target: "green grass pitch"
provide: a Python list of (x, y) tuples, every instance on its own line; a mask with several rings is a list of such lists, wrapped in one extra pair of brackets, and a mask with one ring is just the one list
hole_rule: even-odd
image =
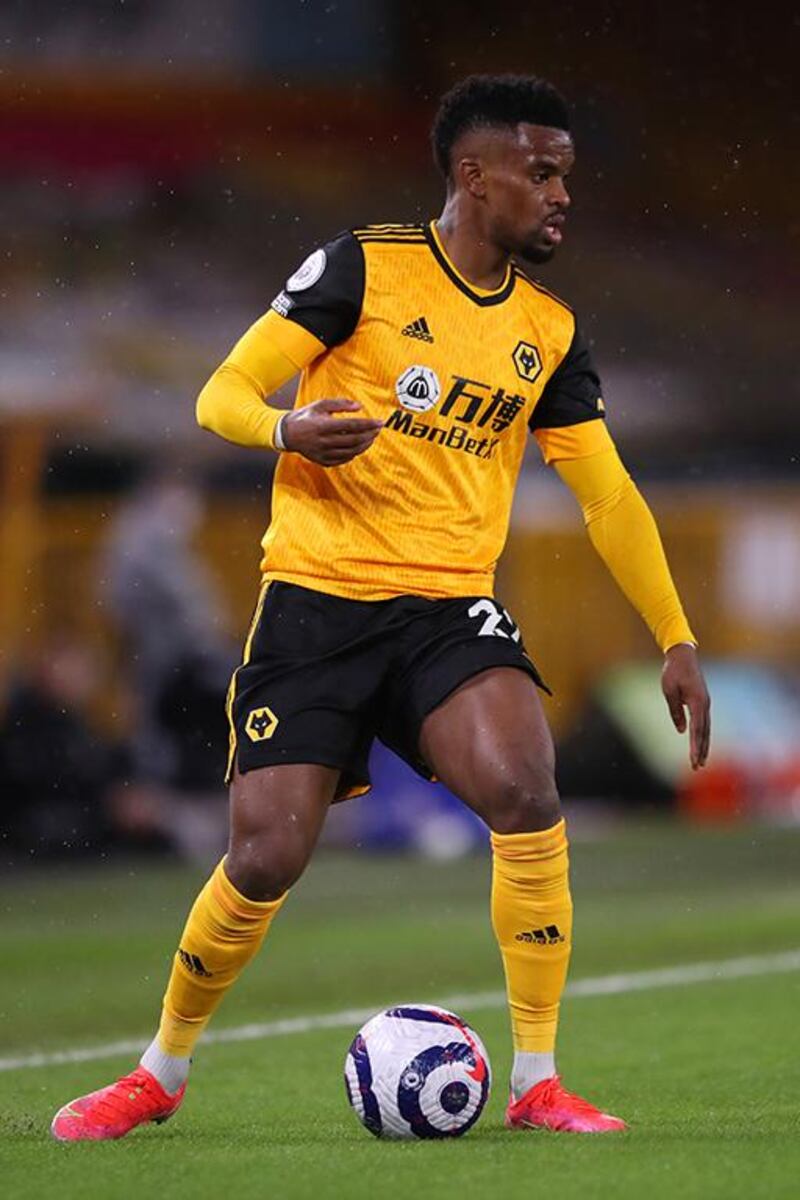
[[(187, 1099), (176, 1119), (162, 1127), (146, 1127), (118, 1144), (62, 1146), (49, 1140), (48, 1125), (54, 1108), (82, 1091), (103, 1085), (132, 1064), (132, 1056), (74, 1064), (0, 1071), (0, 1193), (8, 1200), (85, 1197), (229, 1198), (496, 1197), (503, 1199), (726, 1200), (800, 1196), (800, 971), (568, 1000), (563, 1008), (559, 1063), (567, 1085), (631, 1121), (630, 1133), (596, 1138), (503, 1131), (502, 1122), (510, 1055), (506, 1013), (500, 1008), (461, 1008), (487, 1044), (496, 1080), (486, 1112), (471, 1134), (453, 1142), (383, 1143), (364, 1132), (346, 1105), (341, 1066), (353, 1030), (328, 1029), (246, 1042), (200, 1046)], [(501, 968), (488, 921), (488, 863), (482, 858), (440, 864), (402, 858), (366, 858), (321, 852), (284, 910), (265, 948), (219, 1012), (214, 1029), (293, 1016), (498, 990)], [(0, 883), (0, 1058), (70, 1049), (148, 1034), (155, 1021), (170, 954), (201, 875), (184, 868), (135, 864), (106, 870), (7, 872)], [(577, 922), (571, 979), (794, 949), (800, 945), (800, 831), (748, 830), (696, 832), (656, 823), (572, 846)]]

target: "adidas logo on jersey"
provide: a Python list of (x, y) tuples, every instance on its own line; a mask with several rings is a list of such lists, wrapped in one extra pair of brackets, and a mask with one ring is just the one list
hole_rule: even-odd
[(434, 339), (430, 331), (426, 318), (423, 316), (407, 324), (401, 331), (402, 335), (411, 337), (431, 343), (433, 343)]

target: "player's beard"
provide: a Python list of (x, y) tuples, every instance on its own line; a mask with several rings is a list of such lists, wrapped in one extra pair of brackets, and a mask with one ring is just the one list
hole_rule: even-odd
[(509, 256), (524, 260), (534, 265), (546, 264), (552, 258), (558, 246), (545, 238), (542, 224), (529, 230), (527, 234), (522, 236), (514, 231), (504, 228), (498, 229), (495, 233), (495, 240), (505, 251)]
[(536, 265), (544, 264), (550, 261), (553, 257), (557, 248), (556, 245), (544, 246), (540, 243), (530, 241), (526, 243), (518, 252), (519, 256), (528, 261)]
[(545, 264), (551, 260), (558, 246), (545, 237), (544, 230), (542, 226), (539, 229), (531, 232), (522, 244), (517, 247), (516, 254), (520, 257), (535, 265)]
[(540, 265), (549, 262), (553, 257), (557, 248), (556, 246), (544, 247), (540, 245), (534, 245), (528, 244), (520, 252), (521, 256), (533, 264)]

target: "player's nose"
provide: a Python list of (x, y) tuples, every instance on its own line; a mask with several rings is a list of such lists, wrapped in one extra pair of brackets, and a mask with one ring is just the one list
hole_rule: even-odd
[(565, 184), (564, 180), (557, 176), (553, 176), (550, 181), (550, 186), (548, 190), (548, 198), (551, 203), (558, 206), (559, 209), (566, 210), (571, 204), (571, 198)]

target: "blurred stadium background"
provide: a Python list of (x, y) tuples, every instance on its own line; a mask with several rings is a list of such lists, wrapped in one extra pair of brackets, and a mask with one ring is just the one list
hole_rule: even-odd
[[(209, 856), (221, 837), (223, 806), (218, 780), (225, 735), (219, 700), (255, 595), (259, 538), (268, 516), (272, 460), (216, 441), (193, 424), (193, 398), (211, 370), (310, 248), (342, 227), (370, 220), (415, 220), (437, 213), (442, 191), (428, 152), (427, 129), (437, 97), (451, 81), (474, 69), (530, 69), (553, 76), (573, 103), (579, 158), (568, 242), (544, 277), (582, 315), (602, 371), (613, 433), (658, 515), (677, 579), (709, 667), (715, 705), (715, 749), (709, 769), (693, 779), (652, 684), (659, 668), (647, 633), (592, 555), (572, 500), (529, 451), (499, 586), (556, 696), (548, 711), (560, 741), (562, 790), (606, 806), (659, 804), (702, 816), (755, 815), (792, 822), (800, 811), (800, 555), (795, 292), (797, 215), (780, 124), (791, 121), (791, 39), (715, 4), (628, 6), (605, 17), (592, 5), (533, 6), (493, 21), (487, 5), (233, 0), (222, 9), (206, 0), (3, 4), (0, 140), (5, 230), (0, 341), (2, 461), (0, 657), (3, 856), (77, 855), (121, 843)], [(456, 851), (477, 836), (475, 825), (378, 751), (378, 797), (333, 817), (330, 837)]]
[[(472, 71), (523, 70), (550, 76), (571, 100), (578, 153), (568, 239), (542, 279), (579, 311), (601, 371), (612, 432), (654, 510), (709, 673), (715, 723), (710, 767), (693, 777), (658, 692), (658, 652), (588, 545), (576, 506), (530, 448), (498, 587), (556, 696), (548, 703), (587, 907), (575, 971), (623, 969), (795, 946), (800, 850), (800, 529), (797, 340), (797, 188), (796, 15), (713, 3), (515, 5), (387, 0), (119, 0), (8, 0), (0, 6), (0, 163), (4, 175), (0, 355), (0, 873), (2, 885), (4, 1051), (13, 1055), (143, 1031), (192, 887), (225, 842), (223, 693), (256, 595), (259, 540), (268, 519), (272, 458), (228, 446), (194, 426), (194, 396), (235, 339), (267, 307), (288, 273), (319, 241), (352, 224), (435, 216), (442, 197), (426, 139), (437, 96)], [(490, 942), (475, 952), (474, 859), (456, 860), (484, 836), (468, 814), (377, 749), (373, 795), (330, 814), (327, 862), (301, 895), (298, 942), (281, 943), (276, 976), (256, 965), (230, 1020), (308, 1010), (308, 979), (317, 1005), (390, 1002), (416, 987), (419, 998), (498, 983)], [(581, 1059), (612, 1075), (624, 1054), (610, 1009), (602, 1050), (576, 1032)], [(754, 1007), (777, 1026), (791, 1012), (768, 1009), (786, 989), (740, 993), (742, 1039)], [(427, 855), (390, 868), (340, 855), (354, 846)], [(694, 1027), (711, 1047), (719, 996), (698, 997)], [(366, 956), (349, 992), (337, 972), (358, 943)], [(705, 1061), (709, 1079), (743, 1057), (742, 1042)], [(31, 1112), (64, 1099), (28, 1077)], [(778, 1164), (749, 1141), (735, 1171)], [(148, 994), (130, 994), (117, 955), (122, 936), (130, 969)], [(737, 1194), (698, 1168), (704, 1196)], [(406, 927), (394, 908), (393, 883), (411, 903)], [(102, 987), (111, 999), (100, 1020), (89, 1002)], [(350, 899), (333, 917), (342, 872)], [(784, 1062), (763, 1040), (756, 1061)], [(653, 1031), (629, 1010), (633, 1038)], [(685, 1097), (676, 1059), (673, 1099)], [(85, 1067), (60, 1083), (80, 1088)], [(692, 1063), (697, 1049), (672, 1031)], [(340, 958), (323, 967), (322, 942)], [(146, 905), (133, 880), (148, 880)]]

